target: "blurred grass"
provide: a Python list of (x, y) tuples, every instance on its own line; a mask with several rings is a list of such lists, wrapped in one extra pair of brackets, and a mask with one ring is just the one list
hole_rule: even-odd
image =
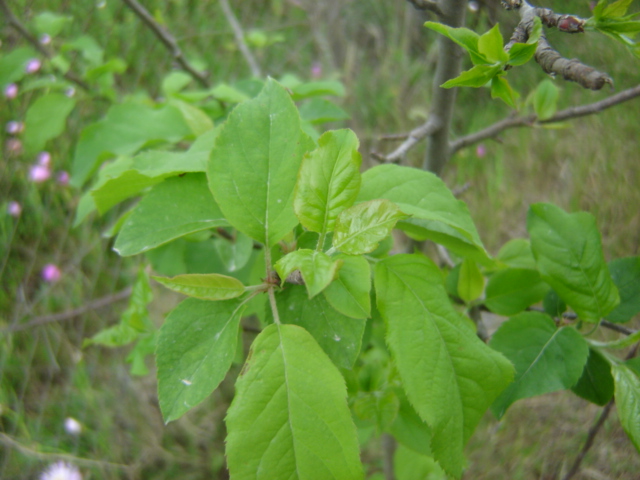
[[(199, 479), (222, 478), (224, 426), (221, 421), (233, 391), (233, 373), (213, 396), (179, 421), (163, 427), (157, 404), (154, 377), (131, 377), (124, 362), (128, 349), (81, 348), (82, 340), (116, 321), (126, 305), (122, 302), (77, 318), (2, 335), (0, 355), (0, 432), (20, 441), (24, 449), (0, 447), (0, 478), (35, 479), (38, 471), (63, 452), (95, 462), (82, 465), (89, 478)], [(577, 119), (566, 130), (524, 129), (505, 131), (497, 141), (485, 141), (486, 155), (479, 157), (474, 146), (459, 152), (447, 168), (443, 179), (452, 187), (471, 183), (464, 195), (487, 248), (494, 253), (509, 238), (526, 236), (525, 217), (529, 203), (548, 200), (570, 210), (592, 211), (602, 232), (606, 258), (638, 254), (640, 239), (640, 169), (637, 127), (640, 113), (636, 100), (594, 116)], [(255, 52), (265, 74), (294, 73), (308, 80), (314, 63), (322, 64), (323, 78), (340, 78), (348, 89), (342, 107), (353, 116), (345, 125), (357, 131), (366, 165), (374, 165), (370, 152), (391, 150), (396, 144), (378, 140), (381, 135), (409, 131), (424, 121), (429, 110), (435, 35), (420, 26), (429, 17), (401, 1), (368, 1), (247, 0), (231, 3), (244, 29), (283, 35), (284, 41)], [(47, 313), (66, 311), (131, 284), (138, 261), (118, 258), (100, 234), (114, 216), (70, 229), (79, 192), (49, 182), (37, 186), (26, 179), (32, 159), (5, 151), (0, 163), (1, 203), (18, 199), (24, 207), (20, 219), (2, 218), (6, 250), (1, 252), (0, 327), (5, 328)], [(465, 478), (555, 478), (575, 457), (599, 409), (567, 394), (559, 393), (517, 403), (499, 424), (488, 415), (468, 446), (469, 470)], [(144, 90), (158, 97), (162, 77), (176, 67), (166, 51), (121, 1), (16, 0), (11, 6), (23, 22), (45, 9), (73, 16), (62, 37), (91, 34), (111, 57), (123, 58), (128, 67), (115, 84), (122, 95)], [(249, 71), (217, 2), (148, 0), (143, 3), (174, 34), (189, 58), (207, 68), (213, 83), (247, 78)], [(566, 36), (551, 32), (549, 37), (561, 52), (612, 74), (618, 91), (638, 83), (637, 62), (622, 48), (601, 37)], [(587, 458), (582, 478), (632, 479), (640, 469), (639, 457), (614, 419), (609, 419)], [(453, 131), (458, 137), (485, 127), (510, 112), (504, 104), (491, 100), (487, 89), (460, 90)], [(81, 99), (69, 120), (67, 133), (49, 144), (56, 170), (70, 168), (72, 149), (82, 127), (103, 114), (107, 104)], [(562, 91), (560, 108), (597, 101), (611, 92), (590, 92), (558, 79)], [(533, 64), (511, 72), (509, 80), (526, 94), (545, 76)], [(0, 103), (0, 124), (24, 117), (29, 94), (20, 102)], [(62, 266), (63, 280), (51, 286), (40, 279), (40, 268), (51, 262)], [(176, 301), (162, 294), (162, 301), (153, 304), (152, 318), (158, 325)], [(563, 1), (563, 10), (589, 16), (588, 1)], [(23, 42), (6, 26), (0, 33), (3, 51)], [(78, 419), (84, 432), (76, 438), (63, 430), (66, 417)], [(499, 11), (503, 35), (515, 24), (514, 15)], [(422, 164), (423, 145), (408, 155), (407, 164)], [(468, 20), (487, 26), (485, 16)]]

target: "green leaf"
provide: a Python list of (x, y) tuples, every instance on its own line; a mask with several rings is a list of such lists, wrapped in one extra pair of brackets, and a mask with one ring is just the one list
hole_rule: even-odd
[(250, 99), (250, 96), (240, 90), (225, 83), (220, 83), (214, 87), (211, 91), (211, 95), (215, 98), (223, 102), (232, 104), (239, 103), (243, 102)]
[(233, 241), (223, 238), (218, 238), (214, 239), (214, 244), (217, 252), (226, 269), (231, 272), (238, 270), (244, 267), (250, 259), (253, 252), (253, 241), (248, 237), (240, 232), (235, 231)]
[(302, 156), (313, 147), (312, 141), (301, 131), (298, 113), (287, 91), (271, 78), (257, 97), (241, 104), (233, 110), (216, 140), (208, 166), (209, 186), (224, 215), (234, 227), (263, 244), (273, 245), (285, 236), (298, 222), (293, 210), (293, 192)]
[(352, 407), (355, 414), (359, 419), (373, 423), (376, 427), (377, 431), (381, 431), (387, 429), (397, 416), (399, 408), (399, 399), (392, 389), (387, 389), (382, 391), (367, 392), (363, 392), (358, 395), (353, 402)]
[(472, 260), (466, 259), (462, 262), (458, 277), (457, 288), (458, 295), (465, 303), (469, 303), (474, 300), (480, 297), (484, 289), (484, 278), (478, 267), (477, 263)]
[(491, 85), (491, 94), (492, 98), (499, 98), (503, 100), (506, 104), (515, 109), (517, 108), (517, 99), (519, 98), (519, 94), (513, 89), (504, 76), (500, 75), (497, 75), (493, 77)]
[(312, 98), (310, 101), (300, 106), (299, 110), (301, 119), (315, 125), (323, 124), (323, 123), (340, 121), (349, 119), (351, 117), (344, 110), (328, 100), (319, 98)]
[(459, 76), (449, 80), (440, 86), (444, 88), (462, 87), (462, 86), (478, 88), (484, 86), (496, 76), (502, 69), (501, 65), (475, 65), (472, 69), (462, 72)]
[(583, 320), (595, 323), (612, 311), (619, 303), (618, 291), (612, 280), (603, 256), (600, 236), (593, 216), (585, 212), (570, 214), (551, 204), (538, 203), (531, 206), (527, 218), (527, 227), (531, 237), (531, 245), (540, 275), (576, 313)]
[(536, 269), (535, 261), (529, 240), (525, 239), (512, 239), (502, 246), (496, 257), (497, 259), (512, 268), (532, 269)]
[(478, 42), (478, 51), (489, 61), (486, 63), (499, 63), (503, 64), (507, 62), (509, 58), (509, 56), (504, 50), (503, 38), (500, 32), (498, 23), (496, 23), (493, 28), (479, 37)]
[(630, 368), (625, 365), (614, 365), (612, 369), (615, 385), (615, 401), (620, 422), (636, 449), (640, 452), (640, 379)]
[(292, 88), (294, 101), (298, 101), (307, 98), (321, 96), (330, 96), (345, 97), (345, 89), (343, 84), (338, 81), (317, 81), (315, 82), (308, 82), (300, 84)]
[(492, 264), (482, 244), (466, 204), (455, 197), (440, 178), (429, 172), (413, 168), (387, 164), (373, 167), (362, 174), (362, 186), (357, 201), (365, 201), (380, 198), (387, 199), (399, 206), (402, 211), (412, 217), (398, 223), (398, 227), (417, 240), (429, 239), (446, 247), (456, 254), (473, 259), (484, 264)]
[(424, 26), (441, 34), (444, 35), (462, 47), (470, 54), (472, 62), (476, 65), (490, 63), (485, 56), (480, 53), (478, 46), (480, 36), (473, 31), (465, 28), (453, 28), (443, 24), (434, 22), (426, 22)]
[(395, 480), (447, 480), (449, 478), (432, 457), (418, 453), (401, 445), (395, 451), (393, 466), (394, 465)]
[(214, 128), (213, 120), (202, 110), (186, 102), (173, 98), (169, 103), (179, 109), (182, 114), (187, 125), (195, 136), (199, 136)]
[(388, 200), (383, 199), (364, 202), (342, 211), (335, 223), (335, 229), (333, 237), (333, 247), (345, 254), (358, 255), (374, 251), (378, 243), (390, 234), (397, 221), (407, 217), (395, 204)]
[(549, 289), (543, 300), (543, 307), (545, 312), (549, 315), (553, 317), (559, 317), (565, 312), (567, 308), (566, 304), (558, 295), (553, 289)]
[(625, 15), (627, 11), (633, 0), (619, 0), (607, 6), (602, 13), (602, 17), (607, 18), (612, 18), (621, 17)]
[(281, 258), (274, 266), (281, 279), (283, 284), (288, 276), (296, 270), (300, 271), (310, 299), (324, 290), (335, 278), (342, 263), (341, 261), (335, 261), (325, 253), (313, 250), (305, 249), (299, 249), (288, 254)]
[(494, 273), (490, 278), (486, 290), (486, 297), (484, 302), (488, 309), (497, 314), (508, 316), (514, 315), (524, 310), (528, 307), (542, 300), (550, 287), (542, 281), (538, 272), (534, 270), (515, 268), (510, 268)]
[(432, 429), (433, 439), (431, 447), (435, 458), (450, 475), (459, 477), (464, 463), (463, 447), (488, 407), (512, 378), (512, 368), (508, 361), (484, 344), (463, 321), (450, 302), (442, 282), (442, 275), (433, 262), (422, 255), (396, 255), (377, 262), (374, 277), (378, 307), (387, 327), (387, 342), (393, 355), (408, 398), (420, 416)]
[(158, 141), (177, 142), (191, 133), (182, 115), (178, 109), (169, 105), (156, 109), (140, 103), (131, 101), (127, 103), (111, 106), (105, 118), (89, 126), (84, 129), (76, 146), (72, 169), (72, 184), (79, 187), (85, 183), (97, 168), (103, 158), (118, 155), (129, 155), (136, 152), (150, 141)]
[(130, 373), (135, 376), (145, 376), (150, 373), (145, 361), (147, 357), (155, 354), (158, 334), (160, 332), (156, 331), (151, 334), (141, 335), (136, 344), (124, 361), (131, 364)]
[(618, 289), (620, 296), (620, 304), (605, 317), (610, 321), (616, 323), (623, 323), (629, 321), (640, 312), (640, 256), (615, 259), (608, 264), (612, 279)]
[(58, 35), (66, 25), (72, 21), (72, 17), (58, 14), (46, 11), (35, 16), (33, 20), (35, 29), (39, 35), (47, 34), (53, 37)]
[(350, 318), (334, 310), (323, 296), (317, 296), (310, 300), (303, 286), (287, 285), (285, 289), (276, 297), (281, 321), (286, 324), (294, 324), (305, 328), (316, 340), (325, 352), (337, 366), (349, 369), (353, 366), (360, 352), (366, 321), (367, 320)]
[(338, 276), (323, 292), (326, 299), (332, 307), (342, 314), (352, 318), (361, 319), (371, 317), (371, 302), (370, 298), (371, 282), (371, 270), (368, 261), (364, 258), (360, 256), (338, 255), (332, 258), (343, 262), (338, 272)]
[(204, 300), (228, 300), (239, 296), (243, 294), (245, 290), (244, 284), (235, 278), (219, 274), (183, 274), (172, 278), (156, 277), (152, 277), (157, 281), (166, 287), (179, 293)]
[(533, 102), (534, 110), (539, 120), (545, 120), (551, 118), (556, 113), (559, 94), (559, 88), (550, 80), (545, 78), (538, 86), (533, 97)]
[(423, 421), (411, 405), (402, 391), (399, 391), (399, 395), (400, 403), (397, 416), (393, 424), (390, 426), (389, 431), (397, 440), (401, 444), (423, 455), (431, 456), (432, 454), (430, 446), (431, 442), (431, 430), (427, 424)]
[(294, 210), (300, 222), (309, 230), (320, 233), (322, 237), (333, 230), (336, 218), (344, 209), (353, 205), (359, 191), (361, 180), (359, 170), (362, 159), (357, 149), (359, 144), (357, 137), (351, 130), (346, 129), (325, 132), (318, 140), (318, 148), (304, 156), (298, 175), (294, 197)]
[(589, 356), (580, 379), (571, 389), (577, 395), (597, 405), (602, 406), (606, 405), (613, 397), (614, 389), (614, 383), (610, 364), (598, 350), (591, 348), (589, 350)]
[(224, 378), (230, 367), (236, 351), (239, 323), (244, 306), (239, 299), (215, 302), (189, 298), (180, 303), (167, 317), (160, 331), (156, 355), (158, 386), (158, 398), (165, 423), (175, 420), (208, 397)]
[(505, 355), (514, 365), (516, 369), (515, 379), (497, 399), (492, 406), (493, 413), (499, 418), (503, 416), (509, 406), (518, 400), (569, 388), (576, 384), (580, 378), (587, 360), (589, 352), (587, 343), (577, 331), (570, 327), (557, 328), (552, 319), (544, 314), (536, 312), (525, 312), (514, 317), (501, 325), (490, 341), (490, 346)]
[(514, 43), (508, 53), (509, 57), (508, 64), (514, 66), (519, 66), (524, 64), (531, 60), (535, 54), (537, 48), (537, 44), (521, 43)]
[(28, 154), (33, 154), (43, 149), (48, 141), (60, 135), (65, 129), (65, 125), (67, 117), (75, 106), (76, 100), (60, 93), (50, 93), (39, 98), (31, 104), (26, 114), (24, 140), (25, 149)]
[(276, 479), (312, 478), (354, 480), (364, 478), (360, 461), (356, 432), (346, 401), (346, 390), (342, 376), (313, 339), (304, 329), (293, 325), (269, 325), (254, 341), (248, 359), (236, 384), (236, 393), (225, 420), (227, 425), (226, 453), (231, 477), (235, 479), (263, 478)]
[(228, 224), (215, 202), (207, 186), (204, 174), (194, 173), (178, 177), (169, 178), (151, 189), (129, 216), (121, 228), (113, 249), (123, 256), (134, 255), (151, 249), (188, 234)]

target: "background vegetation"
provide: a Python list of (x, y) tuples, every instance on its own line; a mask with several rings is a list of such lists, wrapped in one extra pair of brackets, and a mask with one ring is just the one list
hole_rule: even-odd
[[(224, 382), (211, 398), (178, 421), (164, 427), (156, 401), (154, 376), (133, 377), (125, 361), (129, 349), (82, 348), (83, 339), (116, 322), (126, 306), (117, 295), (135, 280), (138, 259), (121, 259), (101, 233), (112, 223), (115, 213), (71, 229), (80, 192), (54, 179), (35, 184), (28, 176), (36, 157), (19, 152), (3, 128), (0, 191), (0, 478), (33, 479), (49, 462), (70, 454), (88, 478), (200, 479), (225, 478), (223, 450), (224, 428), (222, 421), (234, 384)], [(425, 120), (429, 107), (436, 35), (421, 26), (429, 17), (402, 0), (271, 0), (247, 0), (231, 3), (265, 75), (295, 74), (302, 79), (338, 79), (346, 85), (346, 97), (337, 100), (351, 118), (328, 127), (349, 127), (359, 135), (365, 165), (376, 164), (370, 153), (391, 151), (395, 144), (381, 136), (409, 131)], [(451, 188), (470, 185), (463, 195), (488, 250), (493, 254), (507, 239), (525, 236), (525, 213), (530, 202), (551, 201), (566, 209), (591, 211), (599, 221), (606, 258), (640, 253), (640, 172), (638, 130), (640, 110), (636, 99), (597, 115), (582, 118), (561, 129), (521, 129), (504, 132), (500, 139), (460, 151), (445, 170), (444, 179)], [(469, 468), (464, 478), (557, 479), (577, 453), (599, 408), (561, 393), (518, 402), (499, 423), (488, 415), (468, 447)], [(51, 46), (89, 34), (104, 51), (105, 58), (120, 58), (127, 68), (115, 76), (116, 99), (131, 95), (161, 96), (161, 80), (176, 66), (161, 44), (122, 1), (15, 0), (9, 4), (25, 25), (42, 10), (63, 13), (71, 18)], [(211, 83), (231, 83), (252, 76), (218, 3), (193, 0), (148, 0), (143, 3), (159, 22), (172, 31), (189, 59), (209, 72)], [(561, 35), (550, 31), (550, 40), (566, 57), (575, 57), (613, 76), (617, 91), (638, 84), (638, 62), (622, 47), (602, 37)], [(585, 462), (581, 478), (635, 479), (640, 468), (640, 459), (618, 423), (610, 417)], [(83, 126), (103, 116), (109, 104), (75, 89), (78, 105), (68, 120), (65, 133), (47, 144), (55, 172), (70, 170), (73, 147)], [(454, 130), (460, 136), (492, 123), (509, 112), (507, 105), (491, 100), (487, 89), (463, 89), (458, 96)], [(592, 92), (559, 80), (561, 108), (606, 98), (610, 91)], [(0, 125), (23, 119), (34, 92), (23, 91), (16, 100), (0, 99)], [(530, 91), (545, 75), (532, 63), (509, 77), (522, 92)], [(159, 324), (177, 300), (164, 292), (152, 303), (152, 319)], [(113, 300), (105, 306), (57, 321), (47, 315), (79, 308), (105, 296)], [(1, 24), (2, 55), (26, 43), (13, 29)], [(583, 0), (563, 1), (562, 9), (587, 18), (590, 3)], [(382, 478), (382, 460), (377, 447), (363, 453), (378, 467), (369, 472), (369, 478)], [(489, 24), (484, 8), (468, 14), (468, 23), (484, 31)], [(62, 274), (58, 282), (46, 282), (41, 273), (46, 264), (58, 265)], [(518, 21), (513, 14), (498, 10), (503, 35)], [(66, 418), (75, 418), (83, 427), (78, 435), (64, 428)], [(406, 161), (420, 166), (424, 147), (413, 150)], [(9, 215), (8, 206), (14, 200), (23, 207), (20, 216)], [(398, 473), (398, 478), (426, 478), (417, 472)], [(33, 78), (52, 73), (47, 64)]]

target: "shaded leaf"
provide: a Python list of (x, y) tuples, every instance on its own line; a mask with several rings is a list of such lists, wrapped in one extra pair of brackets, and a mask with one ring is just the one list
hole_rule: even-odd
[(473, 260), (465, 259), (462, 263), (458, 274), (457, 291), (458, 296), (467, 304), (481, 296), (484, 289), (484, 278), (477, 265)]
[(615, 385), (615, 401), (620, 422), (636, 449), (640, 452), (640, 379), (627, 365), (614, 365), (612, 369)]
[(591, 348), (589, 350), (589, 356), (580, 379), (571, 389), (577, 395), (597, 405), (602, 406), (606, 405), (611, 399), (614, 393), (614, 383), (610, 364), (598, 350)]
[(520, 269), (512, 269), (511, 268), (496, 272), (490, 277), (486, 291), (485, 305), (493, 312), (502, 315), (510, 316), (518, 313), (524, 310), (528, 307), (542, 300), (549, 290), (549, 286), (542, 281), (539, 274), (536, 270)]
[(338, 272), (338, 277), (322, 292), (329, 303), (329, 304), (339, 312), (351, 318), (367, 318), (371, 316), (371, 302), (370, 298), (371, 282), (371, 270), (368, 261), (364, 258), (360, 256), (338, 255), (332, 258), (343, 262)]
[(605, 317), (615, 323), (623, 323), (629, 321), (640, 312), (640, 256), (615, 259), (608, 264), (612, 279), (618, 289), (620, 296), (620, 304)]

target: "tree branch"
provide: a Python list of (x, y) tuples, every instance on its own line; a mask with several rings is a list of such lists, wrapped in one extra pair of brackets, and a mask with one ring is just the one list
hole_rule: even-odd
[(108, 306), (113, 303), (126, 299), (131, 295), (132, 289), (130, 286), (120, 291), (92, 301), (78, 308), (54, 314), (50, 314), (37, 317), (26, 323), (14, 325), (2, 330), (3, 333), (9, 333), (23, 330), (49, 323), (69, 320), (80, 316), (89, 311), (99, 309)]
[(482, 130), (457, 139), (450, 144), (450, 150), (452, 154), (463, 148), (489, 138), (493, 138), (503, 131), (511, 128), (522, 127), (532, 127), (538, 124), (552, 123), (580, 117), (597, 113), (614, 106), (640, 96), (640, 85), (633, 87), (594, 103), (565, 109), (558, 112), (552, 117), (544, 120), (539, 120), (536, 115), (513, 117), (506, 118)]
[(398, 162), (404, 158), (407, 152), (414, 148), (416, 144), (426, 137), (432, 134), (442, 126), (442, 124), (437, 116), (430, 116), (428, 120), (421, 126), (413, 130), (406, 136), (406, 140), (391, 153), (385, 156), (379, 154), (373, 153), (372, 156), (380, 161), (387, 163)]
[(261, 77), (262, 75), (261, 70), (253, 55), (244, 40), (244, 34), (241, 26), (231, 8), (227, 0), (219, 0), (225, 16), (232, 28), (238, 47), (246, 60), (254, 77)]
[(206, 75), (194, 68), (186, 59), (182, 51), (179, 47), (174, 37), (168, 31), (158, 24), (148, 11), (136, 0), (122, 0), (147, 26), (163, 44), (169, 51), (176, 62), (197, 81), (205, 88), (209, 88), (211, 85)]
[[(51, 60), (54, 56), (51, 51), (39, 42), (24, 26), (13, 13), (4, 0), (0, 0), (0, 10), (2, 11), (7, 22), (13, 28), (39, 51), (47, 60)], [(52, 64), (53, 68), (59, 71), (62, 76), (71, 82), (77, 85), (85, 91), (90, 91), (91, 87), (79, 77), (71, 72), (61, 72), (56, 66)]]

